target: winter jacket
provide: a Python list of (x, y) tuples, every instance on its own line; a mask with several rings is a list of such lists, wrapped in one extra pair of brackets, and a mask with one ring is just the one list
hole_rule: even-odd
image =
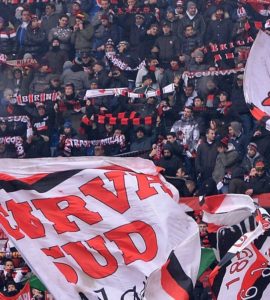
[(16, 34), (15, 30), (9, 27), (5, 27), (1, 29), (0, 30), (0, 53), (2, 54), (9, 55), (13, 53), (15, 53)]
[(58, 26), (51, 29), (48, 36), (48, 41), (51, 43), (53, 39), (53, 38), (57, 38), (60, 42), (60, 49), (68, 52), (70, 50), (71, 46), (71, 41), (70, 43), (72, 32), (72, 31), (70, 28), (66, 27), (63, 28), (59, 26)]
[(76, 91), (85, 90), (89, 88), (89, 82), (87, 73), (85, 73), (82, 69), (82, 68), (76, 66), (72, 66), (71, 68), (64, 71), (61, 76), (61, 80), (64, 85), (68, 83), (73, 83)]
[(226, 43), (229, 41), (231, 41), (232, 33), (233, 26), (231, 20), (227, 18), (219, 20), (213, 19), (209, 22), (207, 29), (205, 39), (206, 43), (215, 43), (219, 44)]
[(74, 44), (74, 45), (76, 51), (84, 52), (88, 52), (91, 50), (92, 46), (92, 38), (94, 33), (92, 25), (88, 24), (85, 24), (83, 30), (78, 30), (73, 32), (71, 36), (71, 43)]
[(185, 29), (187, 25), (192, 25), (195, 31), (201, 39), (203, 38), (205, 33), (206, 27), (203, 16), (197, 13), (194, 18), (191, 19), (186, 12), (184, 16), (182, 19), (181, 18), (179, 23), (178, 37), (181, 38), (183, 37), (184, 33), (184, 29)]
[(172, 157), (163, 157), (158, 161), (156, 162), (157, 166), (161, 167), (165, 169), (162, 173), (163, 175), (168, 176), (175, 176), (178, 169), (181, 166), (180, 159), (174, 155), (170, 156)]
[(183, 145), (186, 145), (190, 151), (196, 150), (200, 134), (199, 133), (198, 123), (195, 121), (193, 117), (187, 119), (183, 117), (182, 118), (174, 123), (171, 129), (171, 132), (176, 132), (174, 133), (182, 132), (183, 134)]
[(250, 170), (255, 167), (256, 162), (260, 161), (264, 161), (264, 158), (257, 152), (255, 156), (251, 158), (247, 154), (244, 158), (241, 164), (241, 166), (244, 170), (246, 174), (249, 174)]
[(232, 173), (234, 166), (235, 168), (239, 158), (238, 152), (237, 152), (232, 144), (228, 144), (228, 148), (225, 152), (221, 153), (218, 154), (216, 161), (214, 170), (212, 176), (214, 180), (217, 184), (223, 180), (224, 176), (228, 173)]
[(24, 45), (24, 52), (32, 54), (32, 56), (41, 56), (44, 51), (46, 50), (47, 42), (46, 35), (44, 30), (40, 28), (37, 28), (33, 29), (30, 24), (27, 28), (25, 36)]
[(218, 153), (217, 150), (217, 143), (215, 142), (211, 143), (211, 144), (206, 141), (207, 142), (204, 142), (198, 146), (197, 153), (195, 161), (195, 165), (197, 174), (201, 174), (201, 178), (203, 181), (211, 177), (214, 170)]
[(46, 73), (40, 72), (39, 71), (35, 73), (33, 80), (30, 85), (30, 93), (32, 93), (37, 94), (42, 93), (47, 89), (49, 88), (49, 83), (51, 79), (54, 76), (50, 73)]
[(171, 59), (171, 58), (176, 56), (179, 53), (180, 47), (179, 41), (177, 37), (171, 34), (167, 34), (169, 35), (163, 35), (157, 38), (157, 39), (154, 45), (156, 47), (159, 49), (159, 59), (164, 63), (168, 63)]
[(270, 192), (270, 178), (265, 172), (261, 177), (257, 176), (251, 178), (249, 184), (249, 188), (253, 189), (253, 194), (257, 194), (268, 193)]
[(181, 40), (181, 53), (185, 54), (190, 56), (193, 51), (198, 48), (202, 46), (201, 38), (197, 35), (196, 34), (190, 37), (183, 37)]
[(41, 18), (41, 27), (45, 32), (47, 37), (52, 28), (56, 27), (58, 25), (59, 15), (58, 13), (53, 13), (53, 14), (49, 16), (45, 15)]
[[(142, 79), (145, 75), (149, 74), (149, 72), (146, 67), (141, 67), (143, 68), (139, 69), (137, 75), (135, 85), (136, 87), (140, 87), (142, 84)], [(155, 72), (154, 73), (156, 81), (157, 82), (152, 85), (156, 87), (154, 88), (159, 88), (157, 87), (161, 84), (161, 80), (163, 76), (163, 74), (159, 68), (156, 68)]]
[(66, 61), (68, 60), (68, 56), (66, 51), (61, 50), (57, 51), (55, 51), (51, 50), (47, 52), (44, 57), (48, 62), (49, 67), (51, 68), (52, 72), (57, 74), (61, 74), (63, 70), (63, 66), (65, 62)]

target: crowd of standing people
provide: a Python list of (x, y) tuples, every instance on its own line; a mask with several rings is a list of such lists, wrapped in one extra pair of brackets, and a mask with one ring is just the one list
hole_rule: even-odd
[[(270, 4), (265, 3), (255, 7), (243, 0), (99, 0), (13, 1), (0, 0), (0, 158), (24, 158), (69, 156), (138, 156), (150, 159), (163, 170), (162, 174), (179, 190), (180, 196), (212, 195), (220, 193), (240, 193), (251, 195), (270, 192), (270, 153), (267, 149), (270, 141), (270, 133), (261, 122), (255, 122), (245, 101), (243, 90), (243, 73), (250, 49), (260, 28), (270, 35)], [(8, 294), (14, 288), (8, 286), (8, 277), (17, 278), (9, 269), (13, 269), (12, 261), (6, 260), (1, 279), (1, 288)]]

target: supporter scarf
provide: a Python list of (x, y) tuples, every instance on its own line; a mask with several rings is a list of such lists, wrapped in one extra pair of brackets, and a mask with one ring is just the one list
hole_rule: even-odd
[(5, 136), (0, 138), (0, 144), (8, 145), (13, 144), (16, 150), (16, 151), (18, 158), (23, 158), (25, 155), (23, 144), (23, 139), (19, 136)]
[(125, 117), (121, 118), (117, 117), (102, 115), (96, 115), (94, 118), (95, 121), (100, 124), (104, 124), (117, 125), (115, 124), (122, 125), (131, 125), (135, 126), (144, 125), (152, 125), (154, 120), (152, 116), (147, 116), (143, 118), (135, 117)]
[(29, 117), (25, 115), (20, 115), (22, 116), (12, 116), (4, 117), (0, 117), (0, 121), (11, 122), (21, 122), (26, 124), (27, 126), (27, 132), (26, 136), (28, 137), (34, 134), (33, 133), (31, 122)]
[(100, 145), (102, 146), (118, 144), (122, 147), (126, 146), (125, 145), (125, 136), (123, 135), (116, 136), (117, 135), (108, 138), (97, 140), (92, 140), (72, 139), (66, 139), (65, 142), (64, 148), (64, 152), (66, 156), (71, 156), (71, 148), (75, 147), (76, 148), (87, 147)]
[(136, 71), (144, 67), (145, 65), (145, 60), (140, 63), (137, 67), (133, 68), (132, 68), (129, 66), (115, 55), (111, 53), (106, 53), (106, 56), (109, 61), (115, 66), (116, 66), (122, 70), (129, 71)]
[(234, 68), (232, 69), (216, 70), (212, 71), (208, 70), (202, 71), (187, 71), (183, 73), (183, 77), (185, 80), (186, 76), (188, 78), (192, 78), (196, 77), (198, 78), (206, 76), (225, 76), (239, 73), (244, 72), (244, 68)]
[(38, 64), (38, 62), (34, 59), (30, 59), (12, 60), (7, 60), (7, 59), (6, 55), (2, 54), (0, 54), (0, 63), (2, 63), (12, 67), (20, 67), (33, 66)]
[(161, 95), (161, 94), (160, 90), (148, 91), (143, 94), (143, 93), (130, 92), (129, 93), (128, 88), (116, 88), (114, 89), (99, 89), (87, 90), (85, 96), (86, 99), (91, 98), (97, 97), (112, 96), (127, 96), (131, 98), (143, 98), (156, 97)]
[(59, 99), (59, 94), (56, 92), (52, 93), (31, 94), (23, 96), (19, 95), (16, 98), (16, 100), (18, 104), (24, 104), (40, 102), (51, 101), (55, 101)]

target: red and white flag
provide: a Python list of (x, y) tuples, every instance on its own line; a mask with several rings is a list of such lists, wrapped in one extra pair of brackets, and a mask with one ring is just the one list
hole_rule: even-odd
[[(244, 77), (244, 86), (243, 84), (245, 98), (246, 102), (251, 105), (251, 112), (254, 117), (258, 120), (260, 120), (264, 117), (270, 117), (270, 88), (269, 90), (270, 82), (270, 36), (263, 31), (259, 31), (250, 51), (245, 70)], [(270, 125), (266, 124), (266, 127), (269, 131)]]
[[(3, 159), (0, 168), (0, 222), (3, 228), (31, 268), (46, 286), (56, 300), (61, 300), (98, 299), (118, 300), (130, 296), (140, 300), (145, 288), (146, 277), (163, 265), (173, 249), (185, 273), (185, 260), (177, 255), (177, 246), (184, 243), (187, 238), (192, 236), (199, 246), (199, 237), (196, 223), (187, 216), (178, 201), (178, 192), (159, 175), (154, 164), (150, 161), (138, 158), (86, 158), (64, 158), (21, 160), (19, 166), (17, 160)], [(195, 263), (201, 257), (199, 248), (192, 256)], [(190, 278), (196, 277), (196, 265), (190, 273), (186, 273)]]

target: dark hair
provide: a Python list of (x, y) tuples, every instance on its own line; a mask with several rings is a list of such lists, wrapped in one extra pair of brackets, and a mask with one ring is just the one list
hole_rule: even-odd
[(209, 127), (209, 128), (206, 129), (206, 133), (207, 135), (210, 131), (211, 130), (215, 131), (213, 130), (215, 129), (213, 129)]
[(195, 89), (195, 87), (193, 83), (190, 82), (189, 81), (185, 87), (187, 88), (188, 87), (193, 87), (191, 88)]
[(226, 91), (222, 91), (221, 90), (220, 95), (222, 94), (225, 95), (228, 99), (229, 95)]
[(56, 7), (54, 3), (48, 3), (45, 5), (45, 7), (50, 6), (55, 12), (56, 8)]
[(169, 132), (165, 135), (167, 136), (171, 136), (176, 137), (176, 133), (174, 132)]
[(8, 258), (6, 258), (4, 262), (4, 266), (7, 262), (12, 262), (14, 264), (12, 259)]
[(185, 104), (184, 109), (188, 109), (192, 111), (193, 111), (193, 107), (191, 106), (186, 105)]
[(69, 16), (66, 14), (62, 14), (60, 15), (58, 20), (59, 20), (63, 18), (67, 18), (69, 21)]
[(193, 28), (192, 24), (189, 24), (184, 27), (184, 32), (188, 27), (192, 27)]

